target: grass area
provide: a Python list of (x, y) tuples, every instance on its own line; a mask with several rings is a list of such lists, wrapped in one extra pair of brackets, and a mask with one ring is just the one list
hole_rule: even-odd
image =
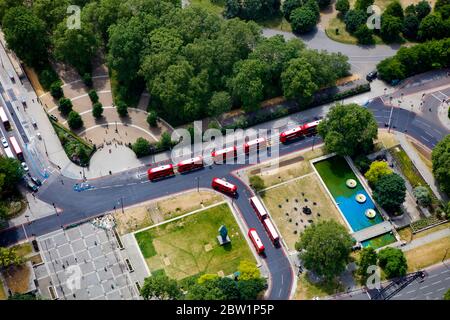
[(31, 243), (28, 242), (14, 246), (14, 250), (15, 249), (18, 256), (24, 257), (28, 255), (33, 252), (33, 249)]
[(343, 291), (344, 289), (340, 283), (336, 281), (328, 283), (318, 282), (320, 283), (314, 283), (309, 280), (308, 276), (304, 273), (299, 277), (296, 291), (294, 299), (299, 300), (309, 300), (315, 297), (322, 297), (338, 293)]
[[(145, 259), (151, 272), (163, 269), (168, 276), (176, 279), (180, 279), (204, 273), (222, 273), (227, 275), (236, 271), (240, 261), (245, 260), (255, 262), (253, 255), (233, 216), (227, 204), (221, 204), (214, 207), (161, 226), (140, 232), (135, 235), (138, 240), (147, 238), (147, 241), (151, 241), (156, 253), (149, 257), (153, 252), (147, 244), (140, 243), (141, 250), (147, 258)], [(226, 225), (231, 243), (221, 247), (217, 240), (218, 230), (221, 225)]]
[(384, 147), (384, 148), (388, 149), (393, 147), (399, 145), (399, 142), (393, 133), (388, 133), (387, 131), (383, 130), (379, 130), (378, 133), (378, 141), (382, 143)]
[(401, 228), (403, 229), (398, 230), (401, 240), (406, 241), (411, 241), (428, 235), (435, 232), (449, 228), (450, 228), (450, 222), (447, 222), (432, 228), (413, 234), (411, 227)]
[[(328, 220), (332, 219), (337, 221), (343, 225), (345, 224), (340, 214), (323, 188), (318, 178), (315, 174), (311, 174), (302, 178), (268, 190), (264, 193), (263, 200), (273, 219), (289, 248), (293, 250), (301, 232), (310, 224), (322, 220)], [(303, 206), (307, 206), (312, 209), (312, 214), (308, 215), (302, 212)]]
[(4, 288), (2, 280), (0, 280), (0, 300), (7, 300), (7, 298), (8, 298)]
[(125, 209), (125, 215), (118, 211), (114, 216), (117, 224), (116, 228), (119, 234), (123, 234), (139, 230), (157, 223), (171, 219), (176, 217), (211, 205), (223, 201), (223, 197), (213, 192), (207, 191), (201, 191), (199, 192), (194, 191), (156, 201), (151, 201), (138, 206)]
[(140, 232), (135, 235), (136, 240), (143, 255), (145, 259), (151, 258), (157, 254), (154, 246), (153, 245), (153, 240), (152, 233), (150, 232)]
[(431, 152), (413, 140), (407, 138), (407, 139), (410, 144), (415, 150), (424, 164), (429, 170), (431, 174), (432, 172), (432, 167)]
[[(358, 43), (357, 38), (350, 34), (345, 28), (345, 24), (343, 20), (336, 16), (337, 17), (331, 18), (329, 23), (325, 30), (325, 32), (329, 38), (335, 41), (348, 44), (352, 44), (354, 45)], [(382, 44), (383, 42), (379, 36), (375, 35), (373, 37), (376, 44)], [(336, 33), (336, 29), (339, 29), (338, 33)]]
[(270, 187), (307, 174), (313, 172), (313, 169), (309, 162), (309, 160), (319, 157), (325, 154), (323, 147), (318, 147), (313, 150), (304, 151), (287, 156), (279, 159), (278, 166), (271, 170), (271, 164), (265, 164), (257, 166), (253, 166), (251, 170), (247, 171), (247, 176), (258, 175), (264, 180), (265, 187)]
[(221, 15), (224, 9), (225, 4), (225, 0), (217, 0), (213, 1), (209, 0), (191, 0), (190, 2), (192, 6), (198, 6), (203, 8), (212, 13), (219, 15)]
[(279, 15), (274, 17), (270, 19), (265, 20), (257, 21), (258, 24), (266, 28), (269, 28), (288, 32), (292, 32), (292, 29), (290, 23), (286, 20), (282, 14)]
[[(450, 246), (450, 237), (444, 237), (444, 238), (434, 241), (424, 245), (405, 252), (405, 254), (408, 264), (408, 272), (413, 272), (419, 270), (437, 263), (441, 262)], [(447, 259), (450, 257), (447, 255)]]

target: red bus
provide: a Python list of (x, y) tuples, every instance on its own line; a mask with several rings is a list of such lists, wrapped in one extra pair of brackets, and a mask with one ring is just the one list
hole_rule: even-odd
[(269, 218), (267, 218), (263, 220), (263, 224), (270, 238), (274, 245), (278, 245), (279, 243), (279, 237), (278, 233), (275, 228), (272, 222)]
[(211, 155), (215, 163), (216, 161), (220, 163), (221, 163), (225, 162), (227, 158), (236, 158), (237, 156), (237, 150), (236, 146), (232, 146), (234, 147), (230, 147), (223, 149), (222, 149), (215, 151), (212, 152)]
[(256, 146), (256, 150), (258, 150), (261, 148), (265, 148), (267, 143), (265, 138), (260, 138), (252, 140), (244, 144), (244, 150), (247, 155), (252, 147), (252, 151), (254, 147), (252, 146)]
[(218, 178), (213, 178), (212, 183), (212, 188), (216, 190), (218, 190), (222, 192), (227, 193), (234, 196), (237, 192), (237, 186), (234, 185), (222, 179)]
[(261, 202), (255, 195), (254, 197), (250, 198), (250, 203), (253, 208), (261, 221), (268, 217), (268, 214)]
[(173, 165), (171, 164), (167, 164), (169, 165), (165, 165), (149, 169), (148, 170), (148, 179), (152, 181), (157, 179), (166, 177), (174, 175)]
[(250, 228), (248, 232), (248, 236), (249, 236), (255, 248), (258, 253), (259, 254), (263, 253), (265, 249), (259, 236), (254, 228)]
[(10, 141), (14, 151), (15, 152), (17, 157), (20, 161), (24, 161), (24, 159), (22, 151), (15, 137), (10, 137)]
[(280, 135), (280, 142), (284, 143), (290, 140), (295, 139), (303, 135), (302, 126), (298, 126), (294, 128), (287, 131), (282, 132)]
[(197, 169), (201, 168), (204, 166), (203, 162), (203, 158), (200, 156), (198, 156), (193, 158), (182, 161), (177, 165), (177, 171), (180, 173), (186, 172)]
[(317, 131), (317, 127), (321, 120), (316, 120), (318, 121), (315, 121), (305, 124), (302, 126), (302, 130), (304, 135), (311, 134), (315, 134)]
[(0, 119), (2, 122), (6, 130), (8, 131), (12, 128), (11, 127), (9, 120), (3, 107), (0, 107)]

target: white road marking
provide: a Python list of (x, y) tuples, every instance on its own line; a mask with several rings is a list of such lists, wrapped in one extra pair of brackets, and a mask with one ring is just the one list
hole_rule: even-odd
[(428, 142), (429, 142), (431, 141), (421, 135), (421, 139), (422, 138)]

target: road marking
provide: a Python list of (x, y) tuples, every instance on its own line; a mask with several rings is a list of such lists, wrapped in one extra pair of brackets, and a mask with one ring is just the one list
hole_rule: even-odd
[(421, 139), (422, 138), (428, 142), (429, 142), (431, 141), (421, 135)]
[(440, 283), (442, 281), (438, 280), (440, 281), (437, 281), (431, 284), (432, 285), (434, 285)]
[(424, 289), (430, 286), (428, 285), (424, 286), (419, 288), (422, 289)]
[(442, 287), (442, 288), (436, 290), (438, 291), (442, 291), (446, 289), (446, 287)]

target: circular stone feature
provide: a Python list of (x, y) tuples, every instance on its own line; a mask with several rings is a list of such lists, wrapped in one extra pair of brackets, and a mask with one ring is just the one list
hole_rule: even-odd
[(373, 209), (367, 209), (365, 212), (366, 217), (370, 219), (374, 219), (376, 215), (376, 211)]
[(363, 194), (357, 194), (355, 198), (358, 203), (362, 203), (366, 202), (366, 196)]
[(348, 179), (346, 182), (347, 187), (351, 188), (355, 188), (357, 184), (357, 182), (353, 179)]

